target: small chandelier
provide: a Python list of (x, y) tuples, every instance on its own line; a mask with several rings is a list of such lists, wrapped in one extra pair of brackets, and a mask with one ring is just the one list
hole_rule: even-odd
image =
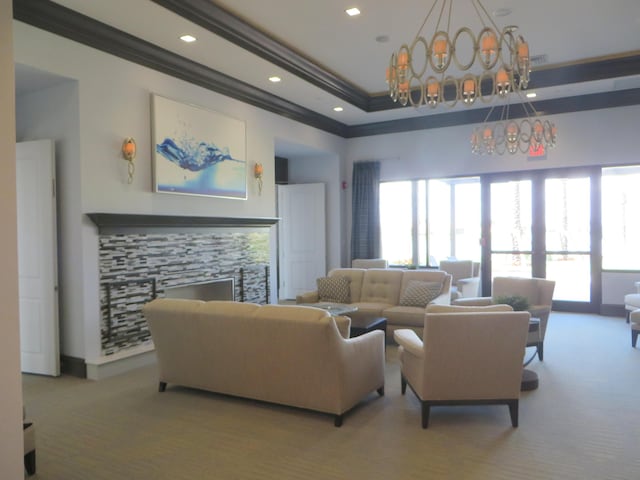
[(539, 119), (540, 115), (529, 101), (523, 101), (521, 105), (527, 118), (517, 120), (509, 118), (509, 105), (503, 106), (499, 121), (493, 122), (488, 121), (493, 111), (493, 107), (489, 112), (483, 124), (475, 128), (471, 136), (472, 153), (480, 155), (501, 155), (505, 153), (513, 154), (524, 153), (546, 152), (548, 148), (556, 147), (557, 140), (557, 128), (552, 121)]
[[(482, 27), (477, 35), (468, 27), (462, 27), (453, 34), (449, 33), (452, 15), (453, 0), (435, 0), (423, 22), (411, 45), (403, 44), (398, 51), (392, 54), (386, 74), (390, 98), (404, 106), (410, 104), (416, 107), (427, 105), (433, 108), (441, 104), (453, 107), (460, 101), (467, 106), (473, 104), (479, 98), (488, 104), (495, 96), (504, 98), (511, 92), (525, 89), (529, 81), (530, 65), (529, 46), (522, 36), (515, 36), (516, 26), (498, 28), (479, 0), (468, 0), (473, 7)], [(421, 33), (438, 4), (440, 4), (438, 19), (431, 37), (424, 37)], [(446, 27), (441, 25), (446, 11)], [(477, 73), (471, 72), (474, 67)]]

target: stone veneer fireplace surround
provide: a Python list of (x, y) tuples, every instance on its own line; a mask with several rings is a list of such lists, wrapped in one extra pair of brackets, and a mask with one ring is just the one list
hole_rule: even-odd
[(146, 302), (157, 296), (164, 296), (165, 289), (222, 280), (231, 280), (235, 300), (259, 303), (270, 303), (270, 251), (269, 228), (277, 222), (278, 218), (203, 217), (89, 213), (88, 217), (98, 226), (99, 246), (99, 265), (101, 321), (100, 325), (102, 353), (104, 358), (126, 356), (127, 350), (136, 351), (141, 347), (152, 345), (147, 325), (140, 310)]

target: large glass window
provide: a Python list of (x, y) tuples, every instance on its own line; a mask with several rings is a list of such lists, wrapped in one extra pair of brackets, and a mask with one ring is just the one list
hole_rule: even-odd
[(380, 213), (381, 235), (381, 249), (382, 257), (386, 259), (390, 265), (410, 265), (414, 264), (413, 255), (413, 186), (411, 181), (403, 181), (399, 182), (385, 182), (380, 184)]
[(429, 180), (428, 184), (429, 212), (428, 219), (429, 231), (428, 240), (429, 254), (435, 263), (448, 258), (454, 258), (467, 260), (480, 261), (481, 209), (480, 179), (476, 177), (469, 178), (458, 178)]
[(438, 266), (439, 261), (451, 257), (480, 261), (480, 248), (479, 244), (481, 220), (480, 199), (480, 181), (478, 177), (449, 179), (384, 182), (380, 184), (380, 208), (382, 255), (392, 265)]
[(602, 268), (608, 270), (640, 270), (640, 255), (638, 255), (638, 249), (640, 245), (640, 223), (638, 213), (638, 209), (640, 205), (640, 166), (631, 166), (627, 167), (602, 168), (601, 200), (602, 204)]

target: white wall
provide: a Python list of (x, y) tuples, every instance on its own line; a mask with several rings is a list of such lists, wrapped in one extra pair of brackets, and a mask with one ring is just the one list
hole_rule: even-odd
[(12, 0), (0, 0), (0, 106), (0, 186), (0, 220), (3, 227), (0, 231), (0, 267), (2, 274), (0, 293), (0, 303), (2, 307), (0, 318), (0, 379), (1, 392), (0, 397), (0, 478), (8, 480), (17, 480), (23, 478), (23, 446), (21, 420), (22, 414), (22, 393), (20, 369), (17, 246), (15, 140), (15, 98), (12, 23)]
[[(238, 217), (274, 217), (276, 211), (274, 177), (274, 138), (305, 145), (338, 158), (343, 158), (346, 141), (341, 138), (243, 103), (138, 65), (98, 51), (19, 22), (14, 23), (15, 61), (51, 73), (78, 81), (78, 132), (66, 132), (69, 137), (77, 136), (79, 146), (76, 157), (69, 160), (70, 164), (79, 165), (77, 183), (67, 186), (79, 201), (78, 212), (69, 212), (70, 220), (63, 225), (62, 239), (75, 236), (79, 246), (75, 254), (81, 274), (79, 278), (84, 286), (82, 305), (75, 304), (65, 310), (70, 325), (84, 325), (84, 331), (77, 329), (65, 336), (65, 345), (84, 345), (84, 359), (93, 359), (100, 355), (98, 267), (97, 260), (97, 229), (81, 213), (97, 212)], [(247, 201), (152, 193), (150, 97), (152, 93), (203, 107), (245, 121), (246, 127), (246, 150), (249, 173)], [(132, 184), (127, 184), (127, 164), (120, 156), (121, 144), (125, 136), (133, 136), (137, 143), (136, 174)], [(264, 164), (264, 187), (260, 197), (251, 169), (256, 161)], [(271, 263), (272, 285), (276, 285), (276, 254), (274, 250)], [(44, 102), (45, 108), (51, 108), (56, 101)], [(277, 288), (272, 288), (274, 302)]]
[[(557, 148), (548, 150), (546, 159), (529, 161), (525, 155), (481, 156), (473, 155), (470, 150), (471, 125), (349, 139), (345, 167), (350, 184), (353, 162), (365, 160), (381, 160), (381, 177), (383, 181), (423, 178), (437, 178), (498, 172), (599, 165), (639, 164), (640, 160), (637, 144), (637, 120), (640, 116), (640, 106), (626, 107), (557, 115), (548, 117), (557, 125), (559, 133)], [(602, 278), (603, 304), (614, 300), (622, 304), (620, 287), (627, 280), (624, 274), (608, 273)], [(345, 235), (351, 235), (351, 209), (347, 209)], [(633, 282), (627, 288), (633, 291)]]

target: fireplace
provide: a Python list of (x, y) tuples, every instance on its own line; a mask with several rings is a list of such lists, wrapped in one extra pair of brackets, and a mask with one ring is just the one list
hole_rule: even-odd
[(208, 301), (215, 300), (228, 300), (232, 301), (235, 299), (234, 290), (234, 278), (224, 278), (208, 282), (193, 283), (165, 288), (165, 297), (169, 298), (192, 299)]
[(278, 221), (272, 218), (230, 218), (108, 214), (87, 214), (98, 227), (101, 324), (101, 350), (104, 357), (146, 345), (151, 345), (150, 333), (141, 310), (145, 303), (157, 297), (213, 299), (268, 304), (270, 297), (270, 226)]

